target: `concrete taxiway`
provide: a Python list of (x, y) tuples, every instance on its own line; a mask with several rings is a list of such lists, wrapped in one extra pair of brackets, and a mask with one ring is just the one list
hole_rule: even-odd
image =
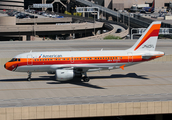
[(34, 51), (79, 50), (100, 50), (102, 47), (104, 50), (111, 49), (126, 49), (132, 46), (136, 42), (131, 40), (113, 41), (115, 40), (107, 41), (103, 40), (83, 41), (60, 41), (28, 42), (2, 42), (0, 45), (0, 95), (0, 118), (9, 119), (23, 119), (62, 118), (84, 117), (126, 115), (136, 115), (172, 113), (172, 68), (170, 67), (172, 64), (172, 40), (158, 40), (157, 50), (166, 52), (166, 56), (153, 61), (143, 63), (129, 67), (124, 70), (119, 69), (115, 70), (87, 73), (91, 80), (87, 83), (81, 81), (76, 79), (65, 82), (54, 81), (54, 76), (46, 73), (33, 73), (31, 82), (26, 81), (27, 73), (17, 73), (5, 70), (3, 67), (4, 60), (7, 60), (20, 53)]

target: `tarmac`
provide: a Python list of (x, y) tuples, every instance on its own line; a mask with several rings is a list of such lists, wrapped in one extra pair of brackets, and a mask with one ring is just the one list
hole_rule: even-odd
[[(162, 51), (166, 53), (166, 56), (153, 61), (143, 63), (133, 66), (124, 68), (125, 70), (118, 69), (109, 71), (104, 71), (87, 73), (91, 80), (88, 83), (82, 82), (78, 79), (70, 80), (72, 81), (61, 82), (55, 81), (53, 75), (49, 75), (46, 73), (33, 73), (32, 79), (29, 83), (26, 79), (27, 77), (27, 73), (19, 73), (8, 71), (3, 68), (4, 61), (13, 57), (18, 54), (32, 50), (33, 52), (38, 51), (53, 51), (76, 50), (100, 50), (102, 47), (105, 50), (114, 49), (126, 49), (132, 46), (136, 41), (134, 40), (87, 40), (85, 41), (73, 40), (71, 41), (41, 41), (17, 42), (19, 41), (11, 42), (1, 42), (0, 47), (0, 88), (0, 108), (12, 108), (31, 107), (47, 106), (86, 105), (90, 105), (90, 110), (92, 105), (104, 104), (129, 103), (137, 103), (146, 102), (147, 104), (151, 102), (161, 102), (161, 107), (163, 107), (163, 102), (171, 102), (165, 107), (168, 107), (168, 113), (172, 112), (170, 108), (171, 103), (172, 99), (172, 68), (170, 67), (172, 64), (172, 40), (158, 40), (157, 48), (156, 50)], [(67, 118), (67, 113), (66, 116), (52, 117), (48, 118)], [(150, 113), (149, 113), (149, 108), (145, 114), (157, 113), (155, 111)], [(42, 118), (46, 117), (29, 117), (29, 114), (27, 118)], [(78, 116), (75, 115), (71, 117), (85, 117), (84, 115)], [(126, 115), (127, 111), (123, 114), (115, 114), (118, 115)], [(92, 116), (99, 116), (98, 112), (97, 114)], [(91, 112), (89, 112), (89, 116), (91, 116)], [(112, 113), (108, 116), (114, 115)], [(18, 118), (22, 118), (22, 115)], [(120, 113), (120, 110), (117, 112)]]

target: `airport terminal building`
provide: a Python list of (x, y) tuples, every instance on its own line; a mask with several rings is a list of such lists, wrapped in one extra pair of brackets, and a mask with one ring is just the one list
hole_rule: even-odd
[[(132, 5), (137, 4), (146, 4), (144, 3), (151, 5), (153, 1), (154, 0), (95, 0), (93, 1), (97, 4), (100, 4), (101, 5), (109, 8), (115, 10), (113, 9), (122, 10), (131, 8)], [(167, 6), (169, 4), (169, 0), (155, 0), (155, 11), (157, 11), (161, 9), (163, 7)], [(92, 1), (94, 0), (89, 0)]]
[[(152, 0), (136, 0), (138, 1), (132, 0), (88, 0), (93, 2), (95, 3), (109, 8), (113, 10), (115, 9), (120, 10), (129, 9), (132, 5), (137, 4), (144, 4), (146, 3), (152, 5), (150, 4), (154, 1)], [(35, 3), (45, 3), (43, 4), (47, 3), (51, 3), (56, 0), (1, 0), (0, 3), (0, 8), (1, 10), (6, 9), (23, 9), (23, 8), (27, 9), (29, 5), (33, 5)], [(169, 0), (156, 0), (155, 3), (155, 11), (157, 11), (161, 9), (163, 7), (168, 5), (169, 4)], [(75, 0), (60, 0), (64, 3), (68, 3), (70, 1), (75, 2)], [(57, 1), (58, 2), (53, 2), (55, 3), (59, 2)]]

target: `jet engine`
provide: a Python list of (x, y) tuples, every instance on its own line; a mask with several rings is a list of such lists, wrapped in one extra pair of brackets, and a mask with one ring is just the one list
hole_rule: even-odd
[(57, 69), (55, 73), (55, 79), (59, 81), (65, 81), (73, 79), (75, 77), (80, 77), (83, 75), (80, 73), (73, 72), (75, 71), (73, 70), (59, 69)]

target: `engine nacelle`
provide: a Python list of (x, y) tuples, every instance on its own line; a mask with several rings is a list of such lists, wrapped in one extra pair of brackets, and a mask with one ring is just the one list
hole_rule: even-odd
[(73, 79), (75, 75), (74, 70), (69, 70), (61, 69), (57, 69), (56, 71), (55, 78), (56, 76), (56, 80), (61, 81), (65, 81)]

